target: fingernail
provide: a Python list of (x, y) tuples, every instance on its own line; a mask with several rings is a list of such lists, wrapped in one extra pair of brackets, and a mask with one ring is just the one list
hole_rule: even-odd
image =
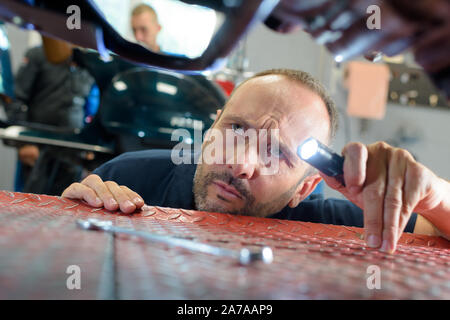
[(100, 205), (103, 204), (102, 200), (100, 198), (96, 197), (95, 200), (94, 199), (96, 205)]
[(139, 204), (143, 202), (143, 200), (141, 198), (137, 197), (133, 199), (133, 201), (135, 204)]
[(392, 248), (388, 240), (383, 240), (382, 246), (380, 250), (383, 252), (390, 253), (392, 252)]
[(127, 200), (124, 202), (124, 206), (128, 208), (131, 208), (135, 206), (131, 201)]
[(378, 248), (380, 245), (381, 240), (379, 236), (373, 235), (369, 235), (367, 241), (368, 246), (372, 248)]
[(113, 206), (118, 204), (116, 200), (114, 198), (110, 198), (109, 201), (110, 205), (112, 205)]

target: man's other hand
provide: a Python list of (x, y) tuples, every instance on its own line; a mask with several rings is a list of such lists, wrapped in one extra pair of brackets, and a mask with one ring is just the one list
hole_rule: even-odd
[(18, 149), (18, 155), (19, 159), (22, 163), (27, 165), (33, 167), (39, 156), (39, 149), (37, 146), (33, 145), (24, 145)]
[[(422, 214), (427, 218), (427, 213), (440, 208), (444, 202), (445, 194), (448, 189), (448, 183), (438, 177), (430, 170), (416, 161), (410, 153), (403, 149), (395, 148), (383, 142), (378, 142), (367, 146), (360, 143), (350, 143), (345, 146), (342, 152), (345, 158), (344, 165), (344, 174), (345, 188), (336, 179), (320, 174), (330, 187), (340, 192), (348, 199), (364, 210), (364, 219), (365, 239), (370, 247), (379, 248), (383, 251), (391, 253), (395, 251), (397, 242), (413, 212)], [(418, 222), (423, 223), (423, 218), (419, 217), (416, 223), (416, 229)], [(435, 223), (433, 227), (440, 228)]]
[(124, 186), (119, 186), (116, 182), (110, 181), (103, 181), (98, 175), (92, 174), (87, 177), (80, 183), (74, 183), (64, 190), (62, 197), (73, 199), (85, 200), (89, 205), (98, 208), (103, 207), (111, 211), (115, 211), (119, 209), (124, 213), (131, 213), (140, 208), (144, 205), (144, 199), (135, 192)]

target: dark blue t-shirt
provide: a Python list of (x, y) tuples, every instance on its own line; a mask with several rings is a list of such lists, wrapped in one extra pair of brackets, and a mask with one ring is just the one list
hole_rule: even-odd
[[(142, 196), (146, 204), (157, 206), (187, 209), (195, 209), (193, 193), (193, 180), (196, 168), (196, 164), (185, 164), (175, 165), (171, 160), (171, 150), (148, 150), (123, 154), (99, 167), (93, 172), (98, 175), (105, 181), (115, 181), (120, 185), (124, 185)], [(337, 199), (325, 199), (319, 195), (312, 195), (294, 208), (286, 207), (281, 211), (268, 217), (272, 218), (348, 226), (363, 227), (363, 214), (361, 209), (349, 201)], [(413, 214), (408, 223), (405, 232), (413, 232), (417, 216)]]

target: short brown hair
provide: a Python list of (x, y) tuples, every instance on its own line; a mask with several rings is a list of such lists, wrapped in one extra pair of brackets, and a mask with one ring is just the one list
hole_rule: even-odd
[(334, 102), (329, 95), (326, 90), (318, 80), (313, 77), (308, 73), (303, 71), (290, 69), (272, 69), (260, 72), (245, 80), (234, 90), (236, 90), (246, 82), (253, 79), (264, 76), (271, 75), (281, 75), (286, 77), (289, 79), (300, 82), (309, 89), (319, 95), (322, 100), (326, 106), (330, 121), (329, 144), (332, 142), (335, 137), (338, 127), (339, 119), (337, 110)]
[(134, 16), (141, 14), (145, 12), (149, 12), (153, 14), (155, 18), (156, 19), (157, 19), (157, 15), (155, 10), (150, 6), (146, 4), (142, 3), (142, 4), (137, 5), (132, 11), (131, 15)]

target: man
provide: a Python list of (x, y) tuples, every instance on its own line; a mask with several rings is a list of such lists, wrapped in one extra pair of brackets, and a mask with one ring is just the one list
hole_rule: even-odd
[(131, 16), (131, 24), (134, 36), (137, 41), (148, 49), (154, 52), (159, 52), (160, 50), (159, 46), (157, 42), (157, 36), (161, 29), (155, 10), (151, 6), (144, 4), (140, 4), (133, 9)]
[[(87, 98), (94, 83), (93, 77), (85, 70), (77, 66), (72, 60), (72, 45), (59, 40), (43, 37), (43, 46), (35, 47), (28, 50), (17, 73), (15, 81), (15, 95), (18, 102), (25, 104), (27, 108), (26, 120), (30, 122), (35, 122), (48, 125), (70, 128), (82, 128), (84, 124), (84, 106)], [(61, 58), (61, 61), (53, 62), (49, 57), (48, 51), (64, 48), (65, 51)]]
[[(403, 230), (426, 234), (440, 235), (450, 238), (450, 183), (438, 177), (419, 163), (405, 150), (394, 148), (382, 142), (366, 146), (359, 143), (349, 143), (343, 150), (345, 187), (335, 180), (314, 171), (296, 155), (297, 146), (310, 136), (329, 144), (334, 136), (337, 126), (336, 111), (333, 103), (321, 85), (306, 72), (281, 69), (259, 73), (242, 84), (236, 89), (212, 126), (214, 130), (223, 131), (230, 130), (236, 135), (242, 135), (247, 130), (279, 129), (278, 169), (272, 174), (264, 174), (267, 164), (261, 161), (250, 161), (250, 155), (262, 151), (246, 144), (244, 162), (231, 161), (193, 165), (184, 164), (176, 166), (171, 161), (169, 152), (153, 150), (122, 155), (101, 167), (80, 183), (73, 183), (61, 196), (76, 199), (83, 199), (90, 205), (130, 213), (146, 204), (172, 207), (243, 214), (256, 216), (358, 226), (364, 225), (367, 245), (392, 253)], [(345, 195), (351, 201), (317, 198), (306, 199), (322, 179), (330, 186)], [(208, 135), (202, 146), (203, 158), (212, 140)], [(236, 146), (222, 143), (224, 154), (237, 154), (228, 150)]]

